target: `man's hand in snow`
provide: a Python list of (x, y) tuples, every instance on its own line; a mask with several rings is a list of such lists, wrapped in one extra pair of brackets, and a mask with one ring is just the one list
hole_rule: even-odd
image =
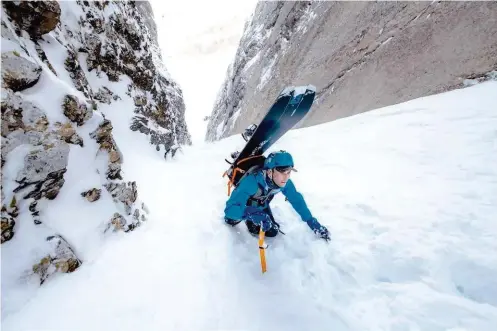
[(327, 228), (321, 225), (316, 218), (313, 217), (313, 218), (305, 222), (308, 224), (308, 225), (313, 231), (315, 233), (321, 238), (322, 238), (328, 241), (331, 239), (328, 231)]
[(329, 233), (329, 232), (326, 227), (322, 226), (321, 226), (313, 231), (321, 238), (325, 239), (326, 241), (330, 241), (331, 239)]

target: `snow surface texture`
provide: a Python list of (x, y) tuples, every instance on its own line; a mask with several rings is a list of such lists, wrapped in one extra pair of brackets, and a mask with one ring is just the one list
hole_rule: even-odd
[[(272, 201), (273, 212), (286, 235), (268, 239), (269, 248), (266, 253), (268, 273), (261, 273), (256, 239), (247, 233), (244, 223), (233, 228), (223, 223), (223, 211), (226, 199), (226, 180), (220, 176), (227, 167), (224, 158), (245, 144), (240, 136), (187, 148), (168, 164), (145, 147), (147, 142), (119, 134), (125, 155), (133, 150), (134, 156), (124, 163), (125, 172), (136, 179), (144, 199), (150, 203), (150, 220), (129, 236), (119, 234), (109, 239), (96, 254), (85, 256), (85, 263), (74, 273), (61, 275), (46, 282), (37, 295), (19, 310), (3, 314), (2, 330), (217, 330), (224, 329), (257, 330), (409, 330), (494, 331), (497, 324), (497, 166), (497, 92), (497, 82), (487, 82), (466, 88), (415, 100), (328, 123), (287, 133), (271, 150), (286, 149), (293, 154), (299, 171), (291, 177), (314, 214), (330, 231), (333, 239), (329, 244), (315, 237), (281, 195)], [(59, 212), (70, 209), (85, 210), (83, 206), (60, 200)], [(2, 304), (10, 308), (17, 297), (12, 296)], [(91, 240), (84, 240), (87, 247), (93, 246)]]

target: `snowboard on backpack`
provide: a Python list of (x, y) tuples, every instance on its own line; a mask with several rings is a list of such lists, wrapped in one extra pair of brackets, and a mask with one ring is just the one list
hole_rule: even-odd
[(247, 142), (241, 152), (232, 153), (233, 162), (225, 161), (231, 165), (222, 177), (228, 176), (229, 180), (228, 187), (228, 196), (232, 186), (236, 186), (245, 173), (252, 168), (263, 165), (265, 158), (262, 154), (284, 134), (291, 129), (309, 112), (315, 97), (315, 87), (311, 85), (307, 86), (291, 87), (285, 88), (279, 95), (259, 125), (252, 124), (242, 135)]

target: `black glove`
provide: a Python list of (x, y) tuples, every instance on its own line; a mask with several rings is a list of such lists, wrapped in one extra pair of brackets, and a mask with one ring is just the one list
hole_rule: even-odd
[(225, 217), (225, 223), (230, 225), (233, 226), (234, 226), (241, 222), (241, 220), (235, 220)]
[(328, 241), (331, 240), (329, 233), (326, 227), (323, 226), (319, 223), (317, 219), (313, 217), (314, 218), (312, 218), (306, 222), (308, 225), (313, 231), (315, 233), (321, 238), (322, 238)]
[(322, 226), (321, 226), (313, 231), (321, 238), (327, 240), (325, 241), (330, 241), (331, 239), (329, 233), (329, 232), (326, 227)]

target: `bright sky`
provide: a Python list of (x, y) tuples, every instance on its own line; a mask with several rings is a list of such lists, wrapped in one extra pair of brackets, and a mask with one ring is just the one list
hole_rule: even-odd
[(151, 0), (158, 31), (158, 37), (166, 67), (172, 76), (182, 88), (185, 100), (186, 109), (185, 118), (194, 143), (204, 140), (207, 123), (203, 118), (211, 114), (217, 94), (225, 78), (227, 68), (234, 58), (243, 30), (245, 22), (255, 8), (256, 0), (230, 1), (225, 0), (205, 1), (177, 1)]

